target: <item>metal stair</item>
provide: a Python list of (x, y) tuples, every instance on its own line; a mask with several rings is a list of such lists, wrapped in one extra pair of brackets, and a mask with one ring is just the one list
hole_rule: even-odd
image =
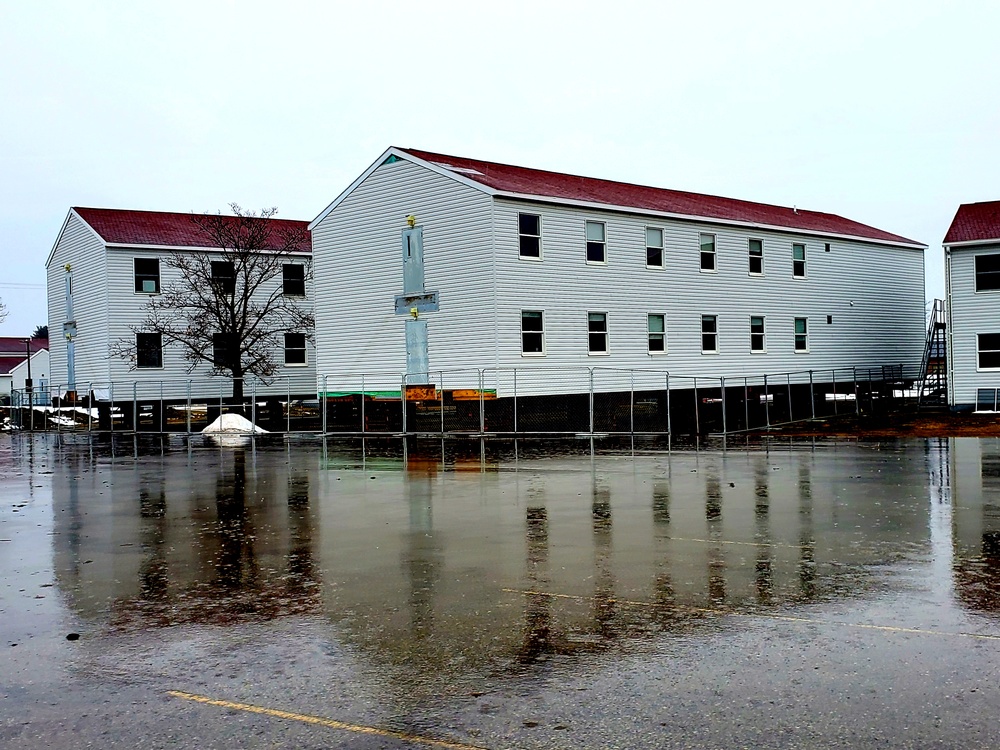
[(946, 320), (943, 300), (935, 299), (933, 303), (928, 322), (928, 326), (921, 366), (921, 379), (918, 392), (918, 407), (922, 409), (939, 409), (948, 407)]

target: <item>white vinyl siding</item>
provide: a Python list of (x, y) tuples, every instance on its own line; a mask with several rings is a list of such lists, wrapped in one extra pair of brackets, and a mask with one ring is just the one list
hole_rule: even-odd
[[(380, 390), (399, 389), (399, 375), (406, 371), (405, 316), (394, 315), (394, 298), (403, 292), (401, 233), (410, 214), (422, 228), (426, 292), (440, 291), (440, 311), (421, 314), (428, 324), (429, 370), (462, 369), (447, 382), (448, 387), (469, 388), (479, 385), (475, 368), (495, 365), (497, 336), (512, 338), (511, 348), (520, 361), (520, 309), (538, 306), (518, 304), (498, 325), (495, 306), (494, 274), (494, 245), (520, 277), (545, 271), (549, 257), (542, 263), (524, 263), (520, 258), (517, 214), (508, 214), (494, 224), (491, 199), (483, 193), (445, 175), (403, 159), (390, 164), (381, 164), (312, 229), (316, 328), (316, 371), (322, 387), (322, 377), (365, 372), (387, 374)], [(577, 261), (581, 265), (579, 237), (577, 233)], [(538, 214), (522, 204), (517, 210)], [(548, 226), (542, 218), (547, 246)]]
[(972, 408), (976, 403), (979, 389), (1000, 387), (1000, 371), (980, 366), (979, 347), (979, 335), (1000, 332), (1000, 292), (977, 290), (976, 257), (985, 255), (1000, 254), (1000, 242), (994, 245), (954, 248), (946, 255), (946, 292), (948, 300), (948, 335), (949, 401), (952, 406)]

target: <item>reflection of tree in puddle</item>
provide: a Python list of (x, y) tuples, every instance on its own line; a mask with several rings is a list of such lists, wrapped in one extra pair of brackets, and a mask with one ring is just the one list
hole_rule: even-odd
[[(314, 575), (308, 475), (291, 475), (288, 480), (287, 503), (288, 549), (284, 574), (274, 569), (262, 569), (258, 553), (273, 546), (276, 531), (265, 524), (262, 530), (256, 517), (267, 512), (268, 503), (248, 508), (248, 495), (259, 500), (267, 485), (252, 476), (248, 489), (247, 456), (243, 447), (233, 450), (231, 471), (218, 470), (214, 501), (200, 495), (195, 499), (198, 533), (194, 538), (168, 539), (167, 502), (162, 473), (152, 482), (144, 482), (139, 492), (142, 548), (147, 552), (139, 568), (139, 589), (136, 596), (117, 598), (111, 605), (111, 627), (123, 629), (164, 626), (195, 622), (222, 625), (314, 612), (320, 609), (319, 585)], [(192, 557), (184, 556), (173, 580), (167, 549), (170, 543), (191, 545)]]

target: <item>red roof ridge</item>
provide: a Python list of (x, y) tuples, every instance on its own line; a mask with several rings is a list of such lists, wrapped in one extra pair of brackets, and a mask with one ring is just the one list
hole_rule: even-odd
[(407, 148), (395, 149), (428, 162), (447, 165), (457, 170), (456, 174), (501, 192), (607, 205), (611, 208), (629, 208), (638, 212), (651, 211), (729, 222), (793, 229), (813, 233), (861, 238), (896, 244), (913, 245), (923, 247), (922, 243), (831, 213), (692, 192), (525, 167)]

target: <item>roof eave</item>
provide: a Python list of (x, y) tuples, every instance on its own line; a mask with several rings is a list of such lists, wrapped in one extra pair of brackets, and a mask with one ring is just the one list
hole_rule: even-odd
[(995, 238), (970, 240), (954, 242), (944, 241), (943, 245), (948, 248), (958, 248), (1000, 244), (1000, 237)]
[(507, 199), (550, 203), (617, 212), (640, 214), (659, 217), (731, 226), (739, 226), (771, 231), (792, 232), (813, 236), (827, 237), (921, 250), (927, 249), (928, 245), (911, 241), (896, 241), (832, 232), (776, 225), (662, 211), (650, 209), (549, 196), (517, 193), (506, 191), (497, 191), (494, 196)]

